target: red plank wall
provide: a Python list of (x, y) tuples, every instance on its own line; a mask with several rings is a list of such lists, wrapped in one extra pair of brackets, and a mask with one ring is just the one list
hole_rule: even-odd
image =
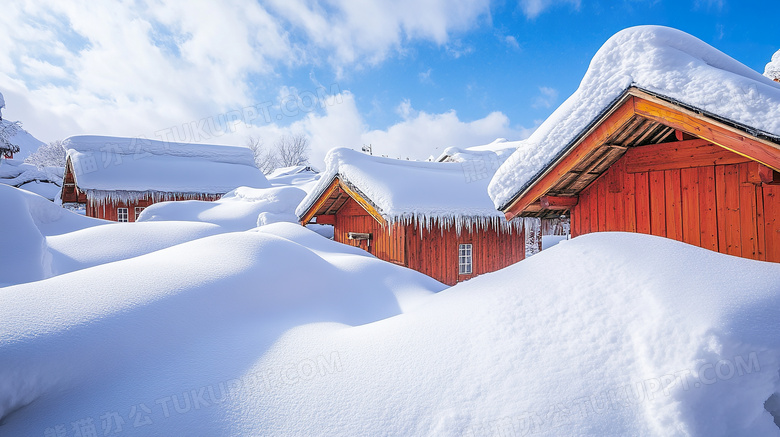
[(572, 236), (599, 231), (623, 231), (645, 233), (670, 238), (719, 252), (753, 259), (780, 262), (780, 186), (755, 183), (750, 176), (757, 171), (758, 164), (751, 161), (743, 163), (629, 173), (625, 171), (626, 155), (579, 194), (579, 203), (573, 208), (571, 216)]
[[(485, 230), (463, 229), (459, 236), (454, 228), (446, 229), (434, 228), (427, 230), (412, 226), (407, 226), (407, 247), (408, 267), (421, 272), (449, 285), (486, 273), (492, 272), (523, 260), (525, 256), (525, 239), (524, 232), (506, 232), (489, 227)], [(472, 275), (459, 275), (459, 244), (472, 244)]]
[[(458, 237), (454, 228), (442, 230), (438, 228), (420, 231), (418, 226), (396, 224), (389, 228), (384, 228), (351, 198), (336, 214), (334, 229), (334, 240), (364, 249), (381, 259), (403, 265), (423, 273), (449, 285), (508, 266), (524, 258), (525, 242), (523, 233), (506, 233), (492, 229), (484, 230), (464, 229)], [(458, 256), (459, 244), (472, 244), (473, 263), (471, 275), (458, 275)], [(348, 239), (348, 232), (372, 233), (373, 238), (370, 243)]]
[[(86, 202), (86, 215), (90, 217), (94, 217), (114, 221), (118, 221), (117, 208), (128, 208), (128, 222), (135, 222), (135, 207), (146, 207), (158, 202), (153, 199), (149, 196), (134, 202), (102, 202), (98, 203)], [(174, 196), (174, 198), (168, 200), (177, 201), (190, 200), (213, 201), (218, 200), (222, 196), (218, 194), (203, 194), (189, 195)]]

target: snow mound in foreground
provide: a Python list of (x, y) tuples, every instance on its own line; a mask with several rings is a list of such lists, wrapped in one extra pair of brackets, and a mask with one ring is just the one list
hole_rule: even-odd
[(7, 285), (33, 281), (45, 278), (53, 274), (52, 256), (46, 242), (47, 237), (66, 233), (102, 224), (103, 221), (84, 217), (71, 212), (34, 193), (2, 184), (0, 184), (0, 221), (2, 228), (0, 235), (0, 287)]
[(297, 225), (280, 223), (249, 232), (220, 234), (123, 261), (106, 264), (43, 281), (0, 289), (0, 415), (5, 421), (0, 430), (5, 435), (42, 434), (50, 424), (78, 422), (82, 416), (117, 411), (129, 435), (219, 435), (232, 425), (217, 419), (223, 408), (204, 409), (201, 414), (156, 421), (151, 428), (135, 428), (133, 418), (128, 416), (131, 403), (140, 415), (160, 396), (195, 384), (199, 386), (240, 377), (287, 330), (302, 323), (327, 322), (332, 326), (358, 325), (393, 316), (444, 288), (441, 284), (416, 272), (380, 261), (360, 250), (329, 241)]
[(5, 420), (0, 432), (6, 435), (40, 435), (47, 429), (91, 425), (115, 431), (121, 419), (121, 435), (618, 435), (699, 436), (780, 435), (763, 403), (780, 389), (780, 265), (727, 256), (666, 239), (639, 234), (599, 233), (577, 237), (500, 271), (484, 275), (430, 296), (440, 286), (412, 271), (384, 263), (354, 248), (331, 242), (292, 224), (276, 224), (250, 232), (218, 235), (139, 257), (39, 282), (0, 290), (0, 382), (0, 404)]
[(223, 195), (221, 199), (215, 202), (193, 201), (162, 202), (152, 205), (144, 210), (139, 218), (138, 222), (167, 221), (183, 221), (204, 222), (216, 224), (226, 231), (242, 231), (277, 222), (297, 222), (297, 218), (294, 213), (296, 207), (305, 196), (306, 192), (296, 187), (284, 186), (274, 188), (260, 189), (245, 187), (240, 187)]

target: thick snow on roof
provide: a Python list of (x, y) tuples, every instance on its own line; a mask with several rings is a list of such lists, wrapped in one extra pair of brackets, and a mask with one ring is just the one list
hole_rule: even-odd
[(595, 55), (579, 87), (497, 171), (488, 189), (496, 207), (503, 207), (525, 188), (594, 121), (630, 87), (635, 86), (664, 96), (772, 136), (780, 138), (780, 86), (765, 77), (691, 35), (678, 30), (657, 26), (638, 26), (621, 31), (609, 39)]
[(65, 146), (73, 166), (77, 184), (82, 191), (86, 191), (95, 197), (119, 197), (136, 195), (141, 192), (222, 194), (240, 186), (263, 188), (271, 186), (263, 175), (255, 166), (253, 152), (246, 147), (199, 144), (185, 144), (142, 139), (95, 136), (74, 136), (65, 140)]
[(777, 50), (772, 57), (770, 62), (766, 65), (764, 73), (765, 76), (773, 80), (780, 80), (780, 50)]
[(471, 159), (495, 159), (492, 157), (486, 158), (486, 156), (493, 154), (502, 162), (518, 148), (524, 141), (509, 141), (504, 138), (498, 138), (491, 143), (484, 145), (472, 146), (463, 148), (459, 147), (452, 147), (446, 148), (442, 154), (434, 161), (439, 162), (462, 162)]
[(291, 186), (295, 186), (303, 190), (307, 193), (311, 192), (315, 187), (317, 182), (320, 178), (320, 173), (310, 166), (302, 166), (283, 167), (275, 170), (266, 176), (272, 187)]
[(628, 233), (596, 233), (566, 241), (519, 263), (447, 289), (419, 273), (377, 259), (359, 249), (326, 240), (297, 225), (278, 223), (253, 231), (222, 234), (33, 283), (0, 288), (0, 416), (3, 436), (57, 435), (56, 428), (85, 427), (93, 435), (120, 428), (129, 435), (236, 435), (563, 436), (767, 436), (780, 434), (769, 411), (780, 414), (768, 399), (780, 391), (780, 265), (719, 254), (664, 238)]
[(486, 220), (496, 224), (505, 222), (502, 214), (495, 210), (486, 194), (486, 187), (493, 170), (481, 169), (488, 177), (480, 178), (473, 166), (460, 163), (407, 161), (373, 156), (345, 148), (334, 148), (325, 157), (326, 168), (314, 190), (310, 192), (296, 210), (297, 216), (302, 217), (326, 189), (336, 176), (362, 193), (366, 198), (388, 222), (405, 221), (415, 221), (429, 225), (434, 222), (449, 226), (454, 224), (459, 228), (474, 221), (484, 224)]

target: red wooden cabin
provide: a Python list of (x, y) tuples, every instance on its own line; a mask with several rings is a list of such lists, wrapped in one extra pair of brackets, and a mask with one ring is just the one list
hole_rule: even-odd
[(66, 167), (62, 188), (62, 201), (64, 205), (82, 205), (88, 216), (123, 222), (133, 222), (145, 207), (161, 201), (199, 200), (214, 201), (229, 191), (241, 186), (264, 188), (271, 186), (254, 164), (254, 155), (250, 149), (243, 147), (197, 144), (183, 144), (142, 139), (92, 136), (75, 136), (65, 140), (65, 146), (68, 151)]
[(370, 156), (347, 149), (333, 149), (326, 158), (327, 168), (319, 184), (298, 207), (297, 214), (302, 224), (315, 223), (334, 225), (334, 241), (362, 248), (381, 259), (414, 269), (449, 285), (508, 266), (523, 259), (525, 255), (523, 221), (507, 222), (493, 207), (485, 191), (488, 179), (470, 181), (462, 163), (440, 163), (405, 161)]
[(576, 138), (535, 177), (500, 208), (508, 217), (557, 217), (570, 214), (572, 236), (599, 231), (621, 231), (645, 233), (670, 238), (719, 252), (753, 259), (780, 262), (780, 141), (749, 127), (715, 115), (696, 110), (662, 95), (631, 87), (580, 135)]

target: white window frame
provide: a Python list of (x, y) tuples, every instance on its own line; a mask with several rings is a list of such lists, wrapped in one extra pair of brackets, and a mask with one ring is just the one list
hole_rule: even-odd
[(136, 206), (134, 209), (135, 213), (135, 216), (134, 221), (137, 221), (139, 216), (143, 210), (146, 208), (144, 207), (140, 207)]
[(128, 212), (128, 208), (123, 208), (119, 207), (121, 208), (117, 208), (117, 221), (120, 222), (128, 222), (129, 220)]
[(465, 244), (459, 244), (458, 262), (459, 272), (460, 275), (468, 275), (473, 273), (473, 245), (469, 243)]

